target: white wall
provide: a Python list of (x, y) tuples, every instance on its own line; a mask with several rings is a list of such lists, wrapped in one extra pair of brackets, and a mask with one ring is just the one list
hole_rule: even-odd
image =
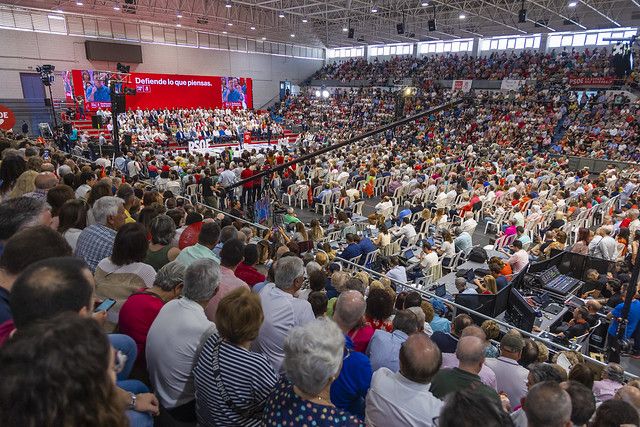
[[(280, 80), (288, 80), (297, 83), (308, 77), (323, 65), (324, 61), (262, 54), (192, 48), (142, 43), (143, 64), (131, 65), (131, 71), (157, 73), (204, 75), (237, 76), (253, 78), (254, 107), (259, 108), (278, 94)], [(117, 64), (97, 61), (90, 61), (86, 59), (83, 37), (0, 29), (0, 38), (2, 46), (0, 53), (0, 98), (18, 99), (23, 97), (19, 72), (34, 72), (37, 65), (51, 64), (56, 66), (56, 72), (73, 69), (115, 70)], [(53, 87), (54, 97), (63, 99), (64, 95), (61, 79), (57, 79)]]

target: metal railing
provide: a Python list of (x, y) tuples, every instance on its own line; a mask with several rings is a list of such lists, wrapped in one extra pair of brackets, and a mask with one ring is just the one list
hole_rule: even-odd
[[(431, 292), (416, 288), (409, 283), (404, 283), (363, 266), (339, 257), (335, 257), (334, 260), (338, 260), (342, 263), (348, 264), (378, 278), (385, 277), (396, 285), (396, 291), (400, 292), (399, 288), (418, 292), (421, 296), (440, 300), (448, 305), (452, 306), (465, 312), (484, 319), (494, 321), (506, 329), (516, 329), (524, 336), (531, 338), (532, 340), (541, 342), (550, 348), (554, 348), (556, 352), (565, 351), (576, 351), (557, 343), (518, 328), (506, 322), (478, 312), (474, 310), (446, 299), (438, 296)], [(604, 368), (607, 364), (582, 353), (583, 358), (587, 361)], [(636, 379), (640, 377), (625, 371), (625, 375), (632, 379)], [(588, 345), (587, 341), (584, 345)]]

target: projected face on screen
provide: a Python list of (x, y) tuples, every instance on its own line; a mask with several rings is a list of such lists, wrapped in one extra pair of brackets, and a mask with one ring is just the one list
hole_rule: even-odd
[(246, 83), (244, 78), (230, 77), (221, 77), (222, 93), (222, 102), (224, 107), (232, 107), (247, 108), (246, 103), (246, 89), (247, 91)]
[(85, 94), (85, 100), (88, 102), (111, 102), (110, 93), (106, 80), (106, 75), (103, 73), (95, 72), (92, 70), (82, 70), (82, 78)]

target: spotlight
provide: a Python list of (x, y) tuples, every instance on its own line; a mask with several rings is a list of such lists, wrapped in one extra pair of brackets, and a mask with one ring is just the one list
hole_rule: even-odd
[(284, 18), (285, 16), (283, 12), (279, 12), (278, 17), (280, 18)]
[(226, 9), (227, 8), (231, 8), (232, 6), (231, 1), (229, 0), (227, 0), (225, 4)]
[(120, 11), (120, 7), (117, 5), (112, 8), (116, 11)]
[(348, 30), (349, 29), (345, 27), (343, 28), (342, 29), (343, 32), (347, 32)]
[(429, 4), (427, 1), (422, 1), (421, 4), (422, 7), (426, 7), (430, 5)]
[(83, 6), (83, 2), (78, 1), (77, 3), (76, 1), (76, 5), (79, 6)]
[(227, 33), (227, 31), (222, 31), (222, 33), (226, 35)]
[(176, 27), (180, 28), (181, 26), (181, 24), (176, 24)]
[(261, 40), (264, 40), (262, 41), (266, 40), (266, 37), (262, 37)]
[(321, 94), (324, 99), (325, 97), (325, 99), (329, 98), (330, 94), (328, 90), (323, 90)]
[(573, 1), (569, 3), (568, 2), (568, 7), (575, 7), (577, 6), (577, 2)]
[(293, 34), (290, 34), (291, 39), (292, 38), (295, 38), (295, 34), (291, 33)]
[(319, 98), (320, 96), (321, 98), (321, 92), (320, 90), (316, 90), (315, 92), (315, 96)]
[(373, 13), (377, 13), (378, 11), (377, 7), (373, 6), (371, 9), (372, 14)]
[[(127, 66), (121, 63), (117, 63), (117, 70), (121, 73), (126, 74), (130, 73), (130, 66)], [(180, 24), (177, 25), (180, 26)]]
[(306, 23), (309, 21), (306, 19), (302, 19), (302, 23)]
[(233, 23), (230, 22), (226, 24), (229, 26), (233, 26)]
[(461, 20), (466, 18), (466, 15), (464, 14), (460, 14), (459, 16), (459, 20), (460, 18)]
[(255, 26), (251, 26), (250, 28), (251, 30), (255, 30), (257, 28)]

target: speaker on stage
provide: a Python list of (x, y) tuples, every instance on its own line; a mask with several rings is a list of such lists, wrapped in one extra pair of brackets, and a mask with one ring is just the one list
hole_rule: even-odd
[(428, 20), (428, 30), (431, 31), (435, 31), (436, 29), (436, 24), (435, 19), (432, 19)]
[(353, 39), (355, 34), (355, 29), (353, 28), (349, 28), (348, 31), (348, 37), (349, 39)]
[(123, 94), (112, 94), (111, 97), (112, 103), (112, 107), (113, 111), (117, 114), (125, 113), (125, 95)]
[(405, 30), (405, 28), (404, 23), (397, 23), (396, 27), (397, 29), (397, 34), (402, 35), (400, 34), (404, 34)]

